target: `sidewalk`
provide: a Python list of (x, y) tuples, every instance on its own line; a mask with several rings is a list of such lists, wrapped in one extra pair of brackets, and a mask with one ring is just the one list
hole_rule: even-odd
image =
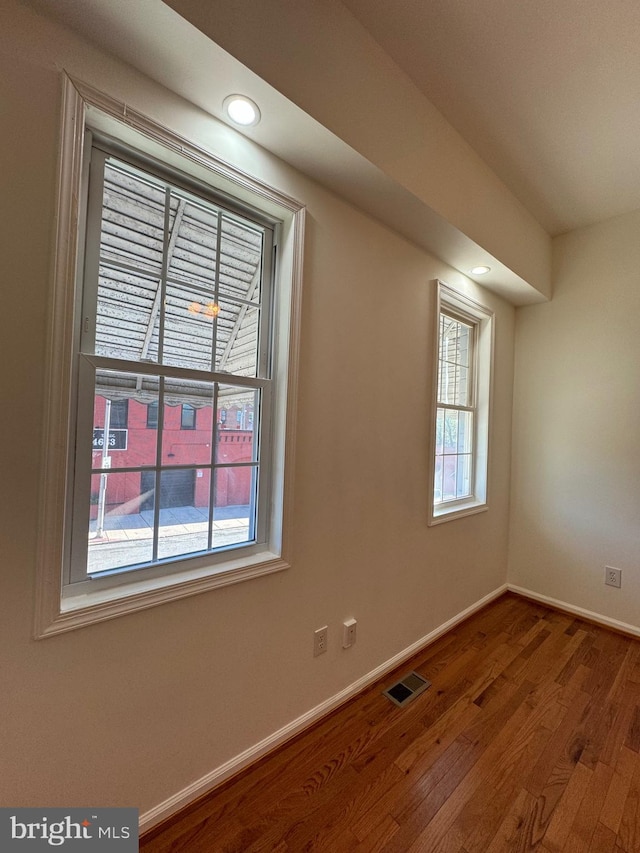
[[(152, 538), (153, 513), (150, 509), (137, 514), (118, 515), (114, 513), (105, 515), (103, 535), (97, 538), (95, 531), (96, 522), (92, 521), (90, 526), (89, 541), (91, 545), (148, 539)], [(206, 510), (188, 506), (160, 510), (160, 519), (159, 536), (164, 537), (205, 532), (209, 529)], [(250, 506), (234, 506), (216, 508), (214, 512), (213, 530), (230, 532), (234, 530), (247, 532)]]
[[(88, 542), (88, 561), (87, 572), (91, 574), (136, 564), (145, 564), (151, 559), (153, 539), (153, 511), (144, 511), (138, 514), (119, 515), (115, 513), (106, 515), (102, 536), (96, 537), (96, 520), (91, 521)], [(160, 511), (158, 537), (158, 558), (163, 559), (207, 551), (208, 546), (208, 524), (206, 513), (195, 507), (178, 507)], [(215, 509), (213, 525), (213, 547), (217, 548), (245, 543), (249, 538), (249, 506), (235, 506)]]

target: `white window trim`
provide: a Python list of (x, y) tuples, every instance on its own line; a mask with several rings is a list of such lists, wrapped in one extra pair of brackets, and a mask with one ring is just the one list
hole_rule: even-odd
[[(35, 638), (44, 638), (174, 600), (290, 567), (290, 531), (293, 506), (293, 483), (305, 209), (302, 204), (239, 170), (140, 113), (63, 73), (63, 99), (53, 265), (46, 365), (45, 405), (43, 415), (43, 472), (38, 519)], [(163, 578), (135, 580), (127, 585), (63, 598), (64, 533), (67, 510), (67, 469), (72, 456), (70, 418), (72, 395), (73, 325), (79, 240), (78, 223), (82, 221), (81, 198), (83, 151), (86, 127), (109, 133), (116, 125), (122, 142), (132, 141), (152, 155), (162, 150), (163, 158), (200, 178), (205, 174), (216, 190), (252, 204), (282, 221), (278, 258), (280, 287), (287, 291), (276, 314), (275, 345), (288, 353), (288, 358), (276, 360), (280, 374), (275, 376), (274, 420), (286, 427), (274, 430), (274, 480), (272, 513), (267, 545), (261, 553), (245, 556), (236, 553), (227, 563), (179, 571)]]
[[(485, 511), (489, 508), (488, 497), (490, 427), (493, 391), (494, 312), (478, 302), (437, 279), (434, 283), (434, 321), (433, 382), (429, 451), (429, 503), (428, 522), (430, 526)], [(434, 496), (437, 396), (437, 371), (439, 356), (439, 315), (444, 308), (473, 322), (477, 330), (475, 360), (475, 383), (476, 415), (474, 429), (473, 475), (474, 479), (473, 496), (458, 501), (434, 504)]]

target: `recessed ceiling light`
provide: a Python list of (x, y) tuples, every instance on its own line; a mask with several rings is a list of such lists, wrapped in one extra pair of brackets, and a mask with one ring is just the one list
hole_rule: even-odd
[(473, 267), (469, 270), (470, 274), (475, 275), (483, 275), (489, 273), (491, 268), (485, 265), (482, 265)]
[(229, 118), (236, 124), (246, 127), (257, 125), (261, 117), (260, 111), (256, 103), (247, 97), (242, 95), (234, 94), (224, 98), (223, 106)]

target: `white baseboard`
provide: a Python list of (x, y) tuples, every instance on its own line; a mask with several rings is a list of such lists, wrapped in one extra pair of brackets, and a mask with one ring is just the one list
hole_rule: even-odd
[(635, 637), (640, 637), (640, 629), (636, 626), (590, 611), (566, 602), (543, 595), (528, 589), (511, 584), (507, 584), (508, 591), (536, 601), (538, 602), (583, 618), (587, 620), (612, 629), (617, 630)]
[(144, 832), (183, 809), (222, 783), (316, 722), (414, 655), (486, 605), (507, 591), (508, 585), (504, 584), (432, 631), (347, 687), (251, 747), (210, 772), (140, 816), (140, 832)]

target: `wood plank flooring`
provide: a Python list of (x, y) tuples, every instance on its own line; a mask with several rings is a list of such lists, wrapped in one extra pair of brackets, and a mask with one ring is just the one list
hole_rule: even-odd
[[(304, 851), (375, 853), (512, 853), (537, 850), (544, 853), (640, 853), (640, 642), (509, 594), (505, 595), (424, 650), (402, 668), (165, 825), (142, 837), (142, 853), (259, 853), (300, 853)], [(430, 680), (433, 686), (405, 707), (397, 708), (380, 691), (411, 668)]]

